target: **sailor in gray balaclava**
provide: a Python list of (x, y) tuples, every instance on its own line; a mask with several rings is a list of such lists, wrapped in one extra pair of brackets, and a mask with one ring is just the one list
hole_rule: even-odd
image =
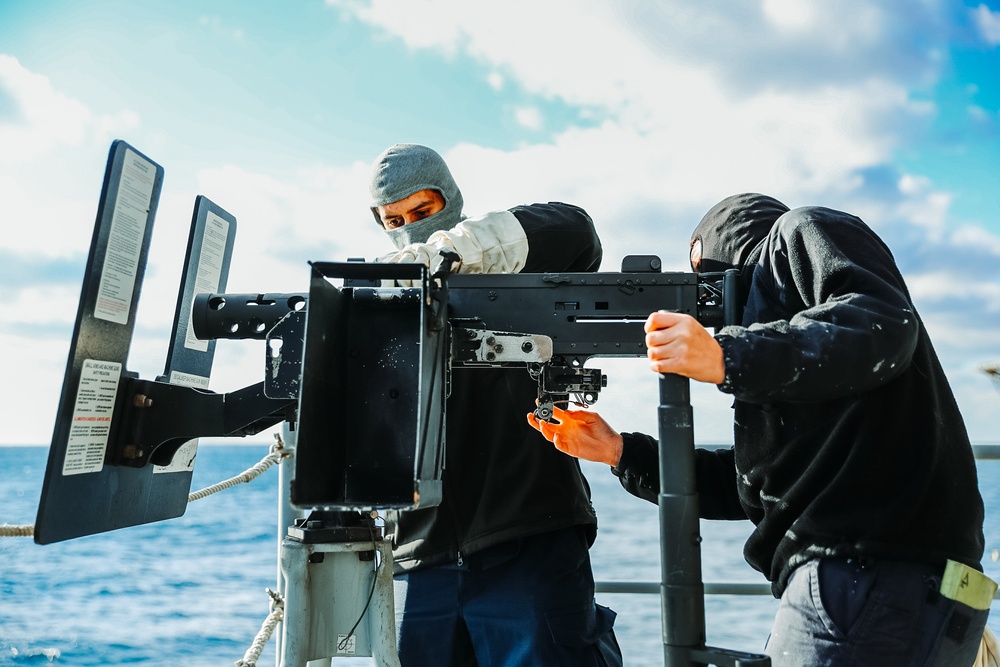
[[(418, 262), (433, 267), (438, 263), (440, 250), (457, 252), (461, 259), (451, 270), (466, 273), (516, 273), (524, 267), (528, 251), (527, 236), (521, 224), (511, 211), (494, 211), (475, 218), (467, 218), (463, 213), (463, 197), (442, 157), (430, 148), (415, 144), (396, 144), (383, 152), (373, 163), (369, 188), (371, 197), (370, 206), (374, 216), (397, 248), (397, 252), (378, 258), (381, 262)], [(443, 198), (443, 207), (432, 214), (414, 221), (399, 221), (396, 227), (386, 224), (385, 208), (418, 193), (428, 193)]]
[[(580, 667), (622, 664), (621, 652), (613, 632), (614, 612), (594, 602), (594, 582), (588, 551), (596, 535), (596, 519), (587, 483), (576, 461), (557, 452), (525, 424), (525, 414), (538, 398), (538, 381), (521, 368), (454, 369), (450, 376), (441, 503), (434, 506), (386, 513), (386, 533), (392, 537), (397, 646), (401, 665), (451, 665), (524, 663)], [(560, 202), (523, 204), (466, 218), (462, 195), (442, 157), (424, 145), (398, 144), (384, 151), (372, 165), (369, 207), (398, 250), (377, 260), (381, 262), (420, 263), (436, 270), (443, 250), (456, 252), (462, 259), (450, 267), (452, 271), (481, 274), (594, 272), (599, 269), (603, 253), (595, 225), (583, 208)], [(549, 618), (558, 619), (558, 633), (550, 629)], [(503, 633), (488, 630), (502, 624)], [(529, 589), (531, 596), (512, 594)]]
[(427, 147), (414, 144), (396, 144), (383, 152), (374, 162), (369, 186), (371, 197), (371, 209), (378, 224), (385, 227), (379, 212), (379, 208), (402, 200), (423, 190), (434, 190), (444, 198), (444, 208), (432, 215), (415, 222), (392, 229), (387, 228), (386, 232), (398, 250), (412, 243), (424, 243), (433, 232), (451, 229), (464, 219), (462, 211), (464, 203), (462, 195), (447, 165), (437, 152)]

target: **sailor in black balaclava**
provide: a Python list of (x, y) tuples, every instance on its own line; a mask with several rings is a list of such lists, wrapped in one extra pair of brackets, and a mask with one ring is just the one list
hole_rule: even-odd
[[(860, 217), (826, 207), (808, 206), (789, 210), (771, 197), (743, 193), (723, 200), (707, 213), (692, 234), (691, 263), (697, 273), (739, 268), (746, 295), (742, 323), (710, 333), (691, 315), (658, 310), (647, 318), (645, 340), (652, 370), (713, 384), (733, 397), (734, 447), (695, 450), (699, 514), (704, 519), (749, 519), (754, 525), (743, 551), (747, 563), (765, 575), (780, 603), (766, 648), (775, 667), (948, 666), (973, 664), (997, 585), (982, 574), (983, 508), (972, 447), (951, 388), (889, 248)], [(561, 450), (611, 465), (627, 491), (655, 503), (659, 493), (659, 448), (655, 438), (639, 433), (618, 433), (594, 412), (554, 410), (559, 424), (527, 419)], [(950, 587), (953, 576), (963, 584)]]
[(743, 296), (747, 296), (753, 273), (753, 269), (759, 259), (765, 238), (777, 219), (790, 209), (776, 199), (763, 195), (750, 193), (737, 195), (724, 199), (709, 210), (692, 233), (690, 256), (691, 267), (697, 273), (721, 272), (731, 268), (740, 270)]

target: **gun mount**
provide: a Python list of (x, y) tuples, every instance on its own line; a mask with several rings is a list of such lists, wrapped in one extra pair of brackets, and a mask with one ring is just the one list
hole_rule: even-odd
[[(440, 502), (446, 398), (452, 369), (522, 365), (538, 383), (538, 415), (549, 419), (555, 402), (595, 402), (608, 380), (599, 369), (585, 367), (592, 357), (645, 357), (643, 324), (650, 311), (667, 310), (691, 314), (708, 328), (741, 321), (738, 274), (661, 273), (657, 256), (626, 256), (621, 272), (494, 275), (450, 275), (447, 258), (434, 276), (419, 264), (311, 262), (310, 292), (290, 294), (225, 294), (236, 219), (203, 196), (197, 197), (164, 375), (145, 381), (125, 368), (164, 169), (122, 141), (113, 142), (109, 157), (35, 525), (35, 541), (41, 545), (182, 515), (186, 506), (197, 437), (242, 437), (284, 421), (298, 430), (292, 502), (317, 513), (381, 508), (412, 509)], [(767, 657), (706, 647), (696, 493), (693, 481), (694, 446), (687, 379), (661, 375), (660, 417), (662, 616), (666, 665), (768, 665)], [(222, 395), (208, 390), (216, 339), (266, 340), (263, 381)], [(306, 563), (323, 562), (295, 549), (310, 541), (290, 530), (283, 547), (283, 570), (295, 577), (298, 626), (310, 628)], [(371, 531), (372, 546), (391, 559), (387, 545)]]

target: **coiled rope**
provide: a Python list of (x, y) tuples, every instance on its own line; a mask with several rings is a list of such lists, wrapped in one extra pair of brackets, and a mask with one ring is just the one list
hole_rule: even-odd
[(280, 594), (268, 588), (266, 591), (271, 598), (270, 612), (261, 627), (243, 658), (234, 662), (236, 667), (256, 667), (257, 661), (278, 624), (283, 620), (284, 600)]
[(31, 537), (34, 533), (34, 525), (14, 525), (4, 524), (0, 526), (0, 537)]

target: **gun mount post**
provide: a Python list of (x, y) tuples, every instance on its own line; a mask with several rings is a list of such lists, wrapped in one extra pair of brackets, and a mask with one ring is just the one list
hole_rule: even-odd
[(692, 667), (696, 665), (716, 665), (722, 667), (770, 667), (770, 657), (706, 646), (704, 591), (701, 568), (700, 525), (697, 490), (695, 480), (695, 448), (693, 432), (693, 412), (690, 403), (690, 380), (679, 375), (661, 374), (659, 382), (660, 404), (658, 409), (660, 493), (658, 500), (660, 516), (661, 588), (661, 619), (663, 636), (665, 667)]
[(661, 617), (666, 667), (688, 667), (690, 649), (705, 646), (704, 595), (701, 574), (698, 498), (694, 486), (694, 449), (689, 382), (684, 376), (660, 375), (659, 436), (659, 459), (660, 491), (658, 499), (660, 526), (661, 576)]
[(314, 510), (308, 516), (295, 521), (280, 544), (279, 559), (279, 587), (285, 598), (285, 613), (277, 650), (277, 667), (302, 667), (308, 664), (332, 664), (335, 658), (371, 656), (378, 667), (399, 667), (396, 642), (391, 547), (370, 515), (355, 512)]

